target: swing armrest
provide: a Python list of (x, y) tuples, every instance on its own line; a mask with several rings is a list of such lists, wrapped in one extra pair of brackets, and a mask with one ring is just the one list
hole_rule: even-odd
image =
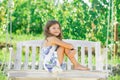
[(13, 64), (12, 63), (15, 59), (15, 55), (13, 49), (13, 47), (10, 47), (9, 50), (10, 54), (9, 57), (8, 68), (10, 69), (11, 68)]
[(100, 62), (100, 65), (103, 70), (103, 67), (106, 67), (107, 70), (107, 66), (108, 62), (107, 63), (108, 59), (107, 61), (108, 57), (107, 59), (108, 55), (107, 57), (107, 51), (108, 49), (107, 48), (103, 48), (102, 51), (102, 53), (99, 58)]
[(15, 55), (12, 47), (9, 48), (10, 56), (13, 60), (15, 57)]
[[(108, 48), (103, 48), (103, 52), (102, 53), (104, 56), (105, 61), (107, 62), (108, 56), (107, 51), (108, 53)], [(106, 64), (107, 64), (107, 63), (106, 62)]]

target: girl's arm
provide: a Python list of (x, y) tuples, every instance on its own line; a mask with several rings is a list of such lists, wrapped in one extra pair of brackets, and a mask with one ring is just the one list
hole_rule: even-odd
[(55, 44), (69, 49), (74, 49), (73, 45), (69, 43), (67, 43), (63, 41), (58, 39), (59, 38), (54, 37), (50, 37), (46, 39), (53, 44)]

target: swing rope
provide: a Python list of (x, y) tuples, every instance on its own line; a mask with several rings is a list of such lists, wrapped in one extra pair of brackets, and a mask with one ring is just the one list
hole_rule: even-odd
[(6, 26), (5, 33), (6, 31), (6, 46), (5, 44), (6, 48), (3, 48), (2, 54), (3, 56), (3, 60), (1, 64), (0, 69), (1, 72), (4, 76), (1, 78), (4, 79), (4, 77), (6, 74), (4, 73), (8, 70), (6, 69), (7, 63), (7, 57), (6, 59), (7, 55), (8, 43), (9, 42), (8, 39), (9, 41), (8, 34), (8, 29), (9, 23), (8, 25), (9, 21), (9, 2), (11, 1), (8, 1), (7, 8), (7, 13)]
[[(3, 52), (3, 59), (0, 69), (2, 73), (4, 76), (3, 75), (2, 80), (6, 74), (6, 72), (8, 69), (9, 65), (8, 64), (9, 62), (7, 57), (9, 57), (6, 55), (10, 55), (8, 53), (8, 47), (9, 49), (8, 45), (9, 43), (11, 48), (12, 46), (12, 18), (11, 20), (12, 12), (11, 10), (12, 6), (11, 8), (13, 0), (8, 0), (7, 7), (7, 14), (5, 15), (7, 15), (6, 19), (7, 17), (6, 22), (6, 30), (5, 28), (6, 36), (6, 46), (5, 44), (6, 48), (4, 48), (2, 54)], [(9, 36), (9, 31), (8, 27), (10, 27), (10, 34)], [(10, 38), (9, 39), (9, 37), (10, 37)]]
[[(112, 65), (113, 61), (112, 52), (113, 47), (112, 49), (113, 43), (113, 15), (114, 17), (113, 11), (114, 7), (113, 2), (113, 0), (109, 0), (108, 13), (108, 21), (107, 34), (106, 46), (107, 50), (106, 57), (106, 70), (109, 70), (108, 69), (108, 48), (110, 52), (109, 51), (110, 54), (110, 58), (111, 56), (110, 61), (110, 72), (112, 72)], [(109, 44), (109, 39), (111, 43), (111, 45), (109, 46), (108, 42)], [(107, 74), (109, 74), (108, 71), (107, 72)], [(110, 37), (108, 36), (111, 35)], [(112, 4), (111, 5), (111, 3), (112, 3)], [(111, 33), (110, 34), (110, 32), (111, 32)]]
[[(114, 10), (114, 3), (113, 2), (115, 1), (111, 0), (112, 1), (112, 5), (111, 14), (112, 15), (111, 18), (111, 45), (112, 43), (111, 48), (111, 65), (114, 61), (114, 56), (112, 55), (113, 53), (114, 40), (114, 12), (113, 14)], [(112, 65), (111, 67), (111, 73), (112, 71)]]
[[(13, 4), (13, 0), (9, 0), (9, 9), (8, 7), (9, 11), (9, 21), (10, 25), (9, 23), (10, 31), (10, 45), (9, 50), (11, 51), (12, 47), (12, 12)], [(11, 54), (12, 54), (10, 51), (9, 62), (8, 60), (8, 65), (7, 69), (10, 69), (11, 65)]]

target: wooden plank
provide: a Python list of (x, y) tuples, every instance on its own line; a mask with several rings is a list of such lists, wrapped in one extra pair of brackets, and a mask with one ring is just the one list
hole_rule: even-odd
[(41, 55), (41, 48), (43, 47), (39, 46), (39, 69), (37, 70), (42, 70), (43, 68), (43, 62), (41, 58), (42, 58)]
[(22, 53), (22, 43), (18, 43), (17, 46), (17, 51), (15, 60), (14, 69), (16, 70), (20, 70), (21, 69), (21, 65)]
[(15, 56), (13, 54), (13, 48), (11, 47), (9, 48), (10, 54), (8, 66), (8, 69), (11, 69), (12, 65), (12, 60), (13, 58), (11, 57)]
[(90, 69), (91, 71), (92, 69), (92, 47), (89, 46), (88, 49), (88, 66)]
[(18, 77), (14, 79), (17, 80), (58, 80), (55, 78), (30, 78), (32, 77), (28, 78), (22, 77)]
[(50, 73), (43, 70), (42, 71), (36, 70), (28, 70), (30, 71), (26, 70), (24, 71), (10, 71), (8, 72), (8, 76), (13, 77), (28, 77), (39, 78), (43, 77), (42, 78), (50, 77), (48, 78), (57, 78), (55, 77), (64, 78), (106, 78), (107, 76), (108, 75), (104, 72), (92, 71), (87, 71), (73, 70), (69, 70), (58, 73)]
[(67, 70), (71, 70), (71, 62), (69, 58), (67, 61)]
[(84, 65), (85, 65), (85, 47), (83, 45), (81, 48), (81, 64)]
[(78, 59), (78, 46), (74, 46), (76, 51), (75, 57), (77, 61)]
[(100, 64), (101, 64), (100, 60), (101, 52), (100, 54), (101, 51), (100, 46), (101, 48), (100, 43), (96, 43), (95, 48), (95, 52), (96, 64), (96, 70), (103, 70), (103, 69)]
[[(107, 51), (108, 53), (108, 48), (103, 48), (102, 56), (103, 55), (105, 56), (103, 57), (104, 59), (102, 63), (102, 67), (104, 64), (105, 63), (105, 69), (107, 72), (108, 68), (108, 55)], [(104, 61), (105, 61), (106, 62), (104, 62)]]
[(25, 51), (26, 49), (25, 53), (25, 57), (24, 68), (25, 70), (28, 69), (28, 65), (29, 57), (29, 46), (24, 47), (26, 48)]
[[(23, 78), (17, 77), (19, 78), (15, 78), (15, 80), (101, 80), (97, 78), (27, 78), (21, 77)], [(106, 79), (101, 79), (104, 80), (108, 80)]]
[(35, 70), (36, 56), (36, 46), (32, 46), (32, 70)]

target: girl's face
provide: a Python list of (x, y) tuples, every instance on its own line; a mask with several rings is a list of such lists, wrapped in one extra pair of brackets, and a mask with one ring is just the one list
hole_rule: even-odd
[(58, 24), (53, 24), (49, 29), (49, 33), (50, 33), (55, 36), (58, 36), (61, 32), (60, 28)]

